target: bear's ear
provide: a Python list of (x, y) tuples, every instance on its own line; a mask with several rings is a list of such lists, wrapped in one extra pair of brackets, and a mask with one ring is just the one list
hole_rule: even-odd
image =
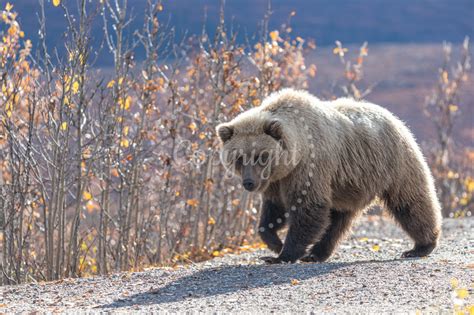
[(266, 122), (264, 126), (264, 130), (265, 134), (269, 135), (274, 138), (274, 139), (279, 140), (282, 138), (283, 132), (282, 127), (282, 123), (278, 120), (274, 119), (267, 122)]
[(217, 133), (222, 142), (224, 143), (229, 140), (230, 140), (233, 135), (234, 131), (234, 129), (232, 126), (223, 124), (221, 124), (216, 127), (216, 129)]

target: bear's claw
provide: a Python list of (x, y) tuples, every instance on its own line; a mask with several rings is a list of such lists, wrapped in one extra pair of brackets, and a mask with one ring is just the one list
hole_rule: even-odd
[(265, 262), (265, 263), (270, 264), (280, 264), (284, 262), (280, 259), (281, 258), (268, 256), (264, 256), (259, 258)]
[(434, 244), (422, 245), (417, 245), (412, 249), (403, 253), (401, 257), (404, 258), (411, 258), (424, 257), (429, 255), (433, 250), (436, 246), (435, 242)]
[(319, 262), (319, 260), (315, 257), (313, 255), (309, 255), (307, 256), (306, 256), (302, 258), (301, 259), (302, 262)]

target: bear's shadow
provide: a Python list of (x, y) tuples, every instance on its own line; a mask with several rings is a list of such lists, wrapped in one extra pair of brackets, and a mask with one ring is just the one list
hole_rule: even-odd
[(289, 284), (294, 279), (303, 280), (324, 275), (352, 265), (363, 264), (388, 263), (394, 263), (401, 260), (397, 259), (390, 260), (346, 262), (318, 263), (305, 263), (278, 265), (251, 265), (247, 266), (229, 265), (206, 269), (180, 278), (162, 287), (133, 295), (126, 298), (120, 298), (109, 304), (101, 305), (96, 308), (116, 308), (139, 305), (150, 305), (184, 301), (189, 299), (215, 296), (245, 290), (250, 290), (256, 288), (282, 284)]

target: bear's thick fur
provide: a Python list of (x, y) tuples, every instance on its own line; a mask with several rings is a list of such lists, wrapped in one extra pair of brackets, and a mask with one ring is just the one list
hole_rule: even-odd
[[(343, 236), (349, 230), (352, 220), (374, 201), (379, 200), (384, 204), (394, 218), (415, 242), (414, 248), (403, 253), (403, 257), (416, 257), (429, 255), (437, 244), (441, 231), (441, 212), (430, 171), (417, 143), (408, 128), (390, 112), (379, 106), (346, 98), (333, 101), (322, 101), (306, 92), (288, 88), (267, 97), (260, 106), (242, 113), (230, 122), (219, 125), (216, 130), (222, 142), (221, 159), (226, 168), (241, 176), (243, 185), (247, 190), (260, 192), (264, 201), (258, 233), (269, 248), (279, 254), (277, 258), (265, 257), (268, 263), (293, 262), (299, 259), (307, 261), (324, 261), (328, 259)], [(287, 225), (288, 229), (284, 245), (277, 235), (277, 231)]]

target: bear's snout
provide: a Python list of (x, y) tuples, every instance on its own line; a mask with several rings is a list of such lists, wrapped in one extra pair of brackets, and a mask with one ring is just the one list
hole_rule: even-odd
[(242, 184), (244, 188), (248, 191), (253, 191), (256, 187), (255, 181), (254, 181), (251, 179), (244, 179)]

